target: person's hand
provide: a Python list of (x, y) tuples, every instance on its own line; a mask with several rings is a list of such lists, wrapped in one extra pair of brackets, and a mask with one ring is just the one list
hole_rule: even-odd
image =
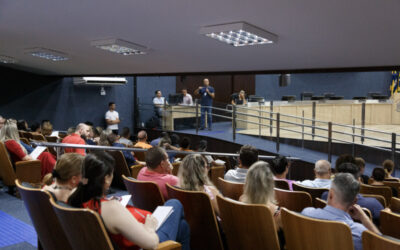
[(164, 146), (166, 149), (170, 149), (171, 145), (169, 143), (165, 143)]
[(201, 86), (197, 89), (201, 90), (203, 87)]
[(33, 161), (34, 160), (30, 155), (27, 155), (21, 159), (24, 161)]
[(355, 204), (349, 208), (348, 212), (353, 219), (355, 220), (362, 221), (366, 215), (365, 214), (361, 207), (357, 204)]
[(151, 231), (155, 231), (157, 227), (158, 223), (157, 219), (153, 216), (151, 215), (147, 215), (146, 218), (144, 225), (145, 228)]
[(130, 152), (133, 157), (135, 155), (133, 151)]

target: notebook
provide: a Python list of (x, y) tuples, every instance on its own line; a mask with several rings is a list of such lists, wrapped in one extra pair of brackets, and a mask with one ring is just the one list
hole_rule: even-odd
[(46, 147), (42, 146), (39, 146), (35, 148), (34, 151), (31, 152), (30, 155), (34, 160), (37, 160), (38, 156), (45, 150), (46, 150)]
[(152, 215), (153, 216), (157, 219), (158, 223), (156, 230), (158, 230), (161, 226), (173, 212), (173, 207), (171, 206), (158, 206), (155, 210)]

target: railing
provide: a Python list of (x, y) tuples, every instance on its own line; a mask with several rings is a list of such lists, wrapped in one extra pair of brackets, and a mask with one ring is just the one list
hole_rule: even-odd
[[(81, 149), (100, 150), (108, 150), (112, 151), (114, 150), (136, 152), (146, 152), (148, 149), (135, 148), (123, 147), (99, 146), (93, 145), (71, 144), (63, 143), (54, 143), (38, 141), (34, 141), (30, 142), (35, 146), (39, 146), (50, 147), (56, 148), (58, 153), (60, 148), (77, 148)], [(182, 155), (193, 154), (209, 155), (214, 156), (235, 157), (239, 157), (239, 154), (235, 153), (210, 152), (201, 152), (187, 151), (165, 150), (169, 153), (174, 153)], [(266, 160), (275, 158), (273, 157), (275, 156), (259, 155), (259, 159), (266, 159)], [(295, 157), (286, 157), (290, 160), (300, 160), (299, 158)]]
[[(353, 125), (342, 124), (319, 120), (316, 119), (316, 102), (312, 102), (312, 118), (306, 118), (303, 111), (301, 117), (297, 116), (273, 112), (273, 102), (269, 104), (270, 110), (262, 110), (261, 102), (258, 109), (228, 104), (225, 108), (211, 107), (207, 107), (212, 109), (212, 116), (222, 118), (231, 121), (232, 125), (232, 138), (235, 142), (238, 128), (238, 122), (243, 122), (258, 126), (258, 136), (268, 136), (275, 139), (277, 153), (280, 150), (281, 132), (288, 132), (300, 136), (302, 147), (304, 147), (304, 142), (307, 136), (313, 140), (326, 141), (328, 145), (328, 160), (331, 161), (332, 155), (332, 143), (335, 142), (343, 143), (352, 145), (352, 154), (355, 155), (355, 146), (362, 146), (377, 149), (377, 150), (390, 152), (392, 160), (395, 162), (396, 146), (400, 144), (397, 139), (398, 134), (381, 131), (375, 129), (365, 128), (365, 103), (362, 103), (361, 114), (361, 126), (356, 126), (353, 118)], [(169, 105), (165, 103), (162, 108), (165, 116), (171, 115), (170, 112), (185, 113), (191, 113), (196, 119), (196, 133), (198, 133), (199, 127), (200, 106), (197, 100), (195, 106), (195, 112), (189, 111), (172, 111), (168, 110)], [(263, 128), (269, 129), (269, 133), (263, 133)], [(371, 146), (365, 143), (368, 141), (373, 142)], [(316, 133), (321, 131), (327, 135)], [(245, 111), (252, 111), (252, 114)]]

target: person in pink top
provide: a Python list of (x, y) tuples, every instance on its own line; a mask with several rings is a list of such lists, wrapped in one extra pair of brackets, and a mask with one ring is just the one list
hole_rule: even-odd
[(165, 200), (168, 200), (168, 196), (166, 188), (166, 183), (170, 184), (170, 185), (174, 186), (178, 185), (178, 178), (172, 174), (172, 166), (170, 162), (169, 163), (169, 158), (166, 152), (163, 148), (157, 146), (152, 148), (148, 149), (145, 160), (146, 162), (146, 167), (142, 168), (138, 175), (137, 179), (141, 181), (150, 181), (154, 182), (158, 185)]

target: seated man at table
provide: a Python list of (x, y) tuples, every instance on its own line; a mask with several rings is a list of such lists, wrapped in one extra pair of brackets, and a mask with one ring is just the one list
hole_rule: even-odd
[(245, 183), (245, 181), (248, 170), (252, 164), (258, 161), (258, 150), (254, 147), (250, 145), (245, 145), (241, 147), (239, 154), (239, 166), (235, 169), (231, 169), (225, 174), (224, 179), (228, 181), (236, 182), (241, 183)]
[[(322, 209), (309, 207), (304, 209), (301, 213), (306, 216), (314, 218), (335, 221), (344, 222), (350, 227), (353, 239), (354, 249), (358, 250), (362, 249), (362, 245), (361, 234), (367, 229), (375, 233), (380, 234), (379, 230), (377, 228), (363, 211), (359, 205), (355, 204), (357, 199), (356, 197), (360, 188), (359, 182), (349, 173), (338, 173), (332, 183), (328, 196), (327, 205)], [(353, 219), (360, 220), (362, 224), (353, 221)]]
[(168, 194), (166, 188), (166, 183), (171, 184), (169, 185), (176, 186), (178, 183), (178, 178), (172, 174), (172, 166), (170, 162), (169, 163), (169, 158), (166, 152), (163, 148), (157, 146), (148, 150), (146, 154), (146, 167), (142, 168), (139, 173), (137, 179), (143, 181), (151, 181), (157, 183), (164, 198), (166, 201), (168, 198)]
[(186, 88), (182, 89), (182, 94), (183, 96), (182, 103), (179, 104), (183, 105), (193, 105), (193, 101), (192, 96), (188, 93)]
[(324, 160), (320, 160), (315, 163), (314, 174), (315, 172), (315, 179), (313, 180), (307, 180), (296, 182), (298, 184), (309, 187), (314, 188), (328, 188), (329, 190), (331, 183), (331, 165), (328, 161)]

